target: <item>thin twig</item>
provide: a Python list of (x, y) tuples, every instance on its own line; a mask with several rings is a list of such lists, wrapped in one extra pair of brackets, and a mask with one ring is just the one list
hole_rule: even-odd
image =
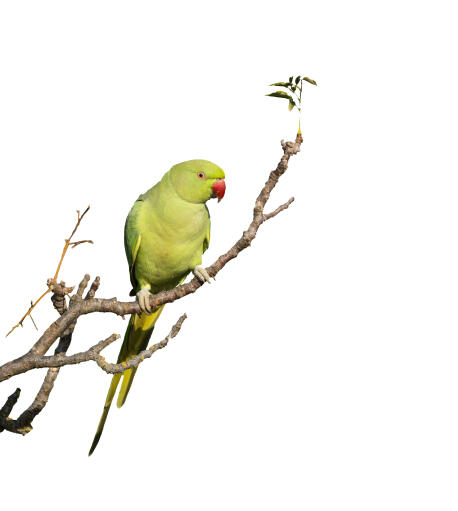
[(77, 230), (82, 220), (91, 207), (89, 206), (88, 206), (81, 216), (79, 209), (78, 211), (77, 209), (77, 222), (69, 238), (65, 240), (65, 244), (54, 276), (54, 280), (57, 280), (59, 272), (61, 268), (62, 263), (67, 251), (73, 236)]
[(48, 289), (34, 302), (31, 305), (27, 311), (24, 315), (15, 326), (14, 325), (8, 333), (7, 333), (5, 337), (8, 337), (16, 328), (20, 326), (22, 327), (23, 326), (23, 322), (35, 307), (42, 299), (45, 296), (49, 293), (49, 289)]
[[(33, 318), (31, 313), (30, 312), (29, 316), (36, 330), (38, 331), (38, 328)], [(31, 301), (31, 306), (33, 305), (33, 301)]]
[(263, 220), (266, 221), (272, 218), (277, 215), (282, 211), (286, 209), (291, 205), (294, 200), (294, 197), (291, 197), (287, 202), (283, 204), (278, 207), (273, 211), (271, 213), (265, 214), (264, 213)]
[[(81, 216), (79, 209), (77, 212), (77, 221), (75, 226), (69, 238), (65, 240), (65, 244), (56, 270), (53, 279), (55, 281), (57, 281), (58, 275), (62, 265), (63, 260), (70, 245), (72, 245), (72, 248), (82, 243), (94, 243), (90, 240), (84, 240), (76, 242), (71, 242), (72, 238), (79, 226), (82, 220), (91, 207), (89, 205)], [(45, 296), (51, 291), (49, 287), (34, 303), (32, 300), (30, 307), (24, 315), (17, 324), (12, 327), (10, 331), (6, 335), (7, 338), (18, 326), (23, 326), (23, 322), (29, 315), (31, 318), (31, 312), (42, 299)], [(35, 328), (36, 326), (34, 322)]]
[(93, 244), (93, 241), (91, 240), (79, 240), (81, 241), (73, 242), (72, 242), (68, 244), (72, 247), (70, 248), (74, 248), (79, 245), (85, 243)]

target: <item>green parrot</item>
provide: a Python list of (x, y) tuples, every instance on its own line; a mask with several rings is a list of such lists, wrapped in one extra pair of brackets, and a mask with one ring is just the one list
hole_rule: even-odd
[[(201, 266), (203, 252), (208, 248), (210, 239), (210, 217), (206, 202), (211, 198), (218, 198), (218, 203), (225, 194), (225, 173), (218, 165), (206, 160), (191, 160), (174, 165), (158, 183), (138, 198), (127, 216), (124, 233), (124, 241), (132, 286), (131, 296), (136, 295), (142, 313), (131, 316), (117, 362), (120, 363), (129, 359), (146, 349), (155, 324), (163, 309), (163, 305), (152, 311), (150, 303), (150, 295), (173, 288), (182, 282), (191, 271), (202, 282), (210, 282), (209, 274)], [(123, 378), (116, 406), (121, 407), (125, 401), (137, 369), (133, 368), (112, 377), (102, 415), (89, 454), (93, 453), (100, 439), (112, 401), (121, 378)]]

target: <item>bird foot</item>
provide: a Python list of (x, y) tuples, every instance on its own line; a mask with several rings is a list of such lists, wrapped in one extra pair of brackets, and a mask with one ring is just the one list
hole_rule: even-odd
[(146, 314), (151, 314), (152, 310), (150, 298), (152, 294), (148, 289), (144, 288), (142, 288), (137, 294), (137, 300), (139, 304), (141, 311)]
[(210, 277), (208, 273), (205, 268), (198, 266), (196, 266), (193, 270), (193, 272), (194, 276), (198, 278), (202, 283), (206, 282), (211, 283)]

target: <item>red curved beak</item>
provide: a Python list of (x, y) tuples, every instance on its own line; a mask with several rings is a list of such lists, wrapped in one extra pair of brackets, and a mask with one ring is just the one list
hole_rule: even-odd
[(218, 179), (220, 180), (215, 181), (212, 186), (212, 189), (215, 195), (218, 199), (218, 202), (223, 198), (225, 194), (226, 186), (225, 181), (222, 179)]

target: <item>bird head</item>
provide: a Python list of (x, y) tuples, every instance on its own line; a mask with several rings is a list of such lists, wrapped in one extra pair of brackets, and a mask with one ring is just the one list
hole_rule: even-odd
[(224, 179), (225, 175), (224, 171), (217, 165), (207, 160), (190, 160), (178, 164), (172, 167), (170, 171), (172, 184), (180, 197), (190, 202), (197, 203), (204, 203), (211, 198), (218, 198), (218, 203), (224, 196), (226, 187)]

